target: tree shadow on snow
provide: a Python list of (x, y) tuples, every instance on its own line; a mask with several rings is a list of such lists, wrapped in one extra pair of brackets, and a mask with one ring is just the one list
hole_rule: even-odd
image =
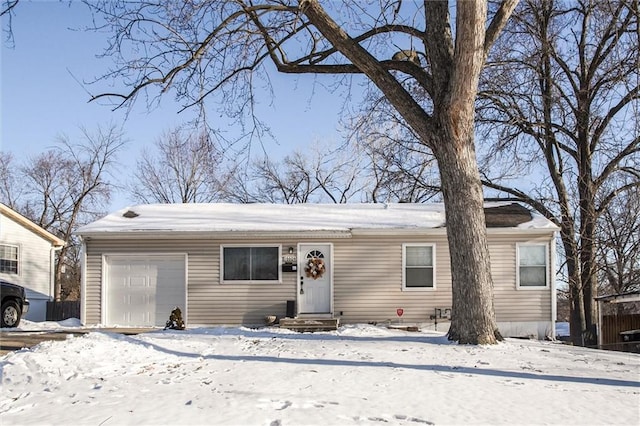
[[(578, 377), (539, 373), (498, 370), (494, 369), (471, 367), (437, 365), (431, 364), (410, 364), (390, 362), (305, 358), (292, 358), (257, 355), (226, 355), (206, 354), (182, 352), (165, 348), (157, 344), (147, 341), (143, 342), (132, 339), (132, 343), (137, 343), (171, 355), (212, 360), (243, 362), (256, 362), (324, 366), (332, 366), (356, 368), (387, 368), (437, 372), (468, 375), (501, 377), (506, 378), (529, 380), (540, 380), (556, 382), (587, 384), (636, 388), (640, 388), (640, 381), (613, 379), (593, 377)], [(361, 340), (367, 339), (353, 336), (348, 340)], [(345, 340), (340, 336), (332, 336), (338, 340)], [(375, 340), (391, 340), (387, 338), (375, 338)], [(269, 337), (283, 337), (280, 335), (273, 335)], [(252, 333), (252, 337), (258, 337)]]

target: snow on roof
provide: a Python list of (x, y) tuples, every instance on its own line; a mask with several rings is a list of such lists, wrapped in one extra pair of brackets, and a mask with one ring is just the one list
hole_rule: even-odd
[[(132, 206), (119, 210), (80, 228), (77, 233), (81, 235), (104, 233), (171, 232), (280, 232), (339, 231), (346, 232), (356, 229), (419, 229), (444, 227), (445, 223), (444, 205), (440, 203), (426, 204), (413, 204), (409, 203), (389, 204), (243, 204), (215, 203), (203, 204), (153, 204)], [(556, 226), (544, 218), (536, 216), (511, 228), (538, 229), (552, 229)], [(485, 208), (505, 206), (505, 203), (486, 203)]]

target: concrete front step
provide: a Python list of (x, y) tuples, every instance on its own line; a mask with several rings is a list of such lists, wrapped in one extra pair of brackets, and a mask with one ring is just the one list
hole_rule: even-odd
[(282, 318), (279, 322), (280, 327), (296, 331), (303, 332), (326, 331), (333, 331), (338, 329), (339, 323), (339, 319), (337, 318), (320, 319), (304, 318)]

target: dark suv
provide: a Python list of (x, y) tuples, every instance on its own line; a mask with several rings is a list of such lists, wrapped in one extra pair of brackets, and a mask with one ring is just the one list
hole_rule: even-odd
[(0, 315), (1, 327), (16, 327), (19, 325), (22, 315), (28, 312), (29, 306), (29, 302), (26, 297), (26, 293), (24, 288), (20, 286), (1, 279), (0, 278), (1, 289), (0, 293), (1, 301), (1, 310)]

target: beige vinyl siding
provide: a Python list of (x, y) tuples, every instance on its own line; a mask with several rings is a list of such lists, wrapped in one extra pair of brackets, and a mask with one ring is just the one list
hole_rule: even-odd
[[(406, 321), (428, 321), (435, 308), (451, 308), (451, 298), (450, 269), (445, 236), (415, 237), (364, 237), (360, 236), (347, 240), (341, 240), (334, 243), (334, 300), (335, 313), (345, 323), (367, 322), (371, 321), (380, 322), (398, 319), (396, 310), (401, 307), (404, 311), (402, 319)], [(420, 243), (435, 244), (435, 288), (418, 291), (402, 291), (402, 243)]]
[(548, 250), (547, 267), (547, 280), (548, 286), (544, 288), (537, 288), (517, 289), (516, 282), (516, 276), (518, 269), (516, 262), (516, 247), (518, 243), (545, 243), (550, 244), (550, 237), (538, 237), (506, 236), (490, 236), (489, 250), (491, 257), (492, 273), (494, 284), (494, 304), (497, 322), (508, 321), (512, 322), (517, 321), (523, 322), (530, 321), (551, 321), (551, 296), (552, 292), (550, 284), (552, 276), (551, 265), (551, 250)]
[[(218, 242), (212, 250), (206, 254), (196, 253), (189, 255), (188, 293), (189, 315), (189, 323), (205, 325), (210, 324), (220, 324), (233, 325), (237, 324), (256, 325), (263, 325), (265, 316), (269, 315), (286, 316), (286, 300), (295, 300), (296, 290), (296, 273), (281, 273), (282, 283), (230, 283), (220, 284), (220, 245), (228, 242)], [(233, 241), (233, 244), (251, 246), (256, 241)], [(260, 241), (259, 244), (272, 244), (277, 247), (281, 242), (265, 241)], [(290, 245), (282, 244), (285, 251)]]
[(85, 286), (82, 299), (84, 304), (83, 309), (84, 313), (83, 324), (101, 324), (101, 305), (102, 297), (101, 293), (102, 265), (102, 254), (98, 252), (89, 253), (89, 244), (87, 244), (87, 250), (85, 264)]
[[(358, 235), (351, 238), (319, 241), (333, 244), (333, 257), (332, 261), (334, 313), (344, 323), (396, 321), (396, 308), (404, 309), (403, 321), (408, 322), (430, 322), (436, 308), (451, 308), (451, 279), (448, 247), (445, 233), (437, 232), (432, 235), (408, 236), (370, 236)], [(101, 319), (101, 293), (102, 255), (112, 253), (184, 253), (188, 254), (187, 295), (187, 325), (261, 325), (267, 315), (285, 316), (287, 300), (297, 300), (297, 272), (281, 272), (282, 283), (220, 284), (220, 245), (231, 244), (235, 245), (270, 244), (282, 246), (282, 254), (286, 256), (288, 247), (309, 241), (304, 239), (294, 240), (261, 239), (249, 240), (175, 239), (133, 240), (121, 239), (106, 240), (93, 238), (87, 242), (86, 305), (86, 324), (99, 324)], [(502, 233), (489, 233), (489, 251), (492, 263), (496, 315), (498, 321), (551, 321), (551, 288), (522, 290), (516, 288), (516, 243), (549, 242), (553, 235), (530, 238), (529, 234), (513, 235)], [(422, 291), (402, 291), (402, 243), (418, 243), (435, 244), (435, 288)], [(553, 271), (549, 268), (549, 283)]]
[[(220, 266), (220, 245), (229, 241), (221, 241), (192, 239), (168, 240), (101, 240), (92, 239), (87, 242), (86, 308), (86, 324), (100, 324), (101, 318), (102, 254), (149, 253), (184, 253), (188, 254), (187, 267), (187, 300), (186, 319), (189, 325), (234, 325), (238, 324), (257, 325), (264, 324), (264, 317), (270, 315), (285, 316), (287, 300), (295, 300), (296, 290), (296, 273), (282, 273), (282, 283), (220, 284), (219, 276)], [(252, 243), (282, 245), (285, 250), (294, 243), (275, 241), (252, 241), (234, 240), (232, 244), (237, 244), (250, 246)]]

